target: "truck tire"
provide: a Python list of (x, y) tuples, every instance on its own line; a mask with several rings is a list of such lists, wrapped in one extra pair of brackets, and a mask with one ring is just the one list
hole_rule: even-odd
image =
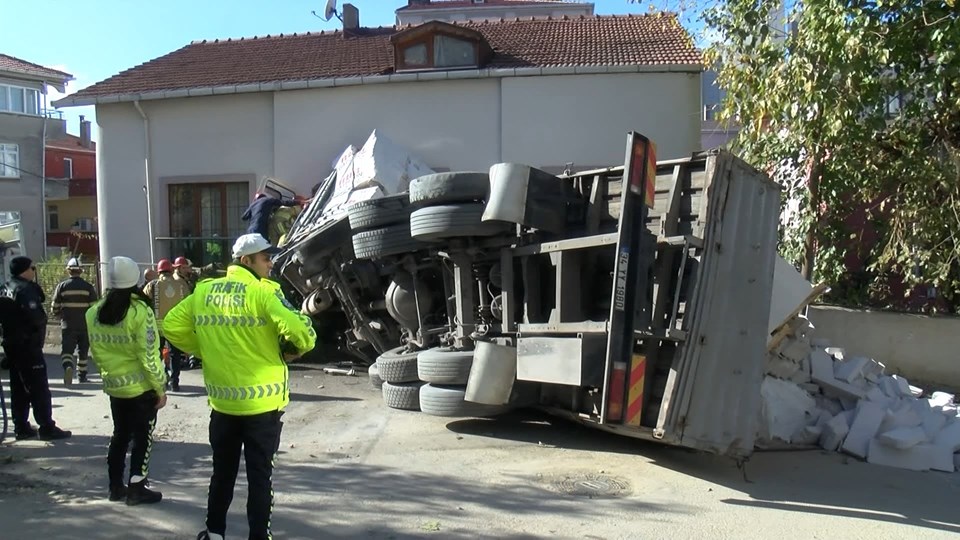
[(481, 221), (484, 209), (483, 203), (466, 203), (464, 204), (429, 206), (414, 211), (410, 217), (410, 234), (415, 239), (425, 241), (435, 241), (455, 237), (484, 237), (491, 236), (505, 232), (509, 229), (509, 225), (499, 222), (485, 222)]
[(465, 386), (450, 386), (427, 384), (420, 388), (419, 402), (420, 410), (429, 415), (445, 417), (473, 417), (492, 416), (506, 412), (508, 407), (484, 405), (464, 401)]
[(485, 200), (489, 192), (490, 186), (488, 172), (446, 172), (422, 176), (411, 181), (409, 187), (409, 201), (411, 205), (420, 206), (450, 203), (478, 201)]
[(391, 383), (402, 383), (419, 381), (418, 374), (418, 356), (422, 351), (405, 352), (405, 347), (402, 346), (385, 352), (377, 358), (375, 365), (377, 366), (378, 374), (383, 381)]
[(383, 257), (416, 251), (427, 247), (424, 243), (411, 237), (409, 224), (405, 223), (382, 228), (359, 232), (352, 237), (355, 259), (375, 259)]
[(348, 216), (351, 229), (355, 232), (359, 232), (405, 222), (409, 219), (410, 207), (408, 195), (403, 194), (365, 201), (357, 202), (348, 209)]
[(445, 348), (435, 348), (421, 352), (417, 360), (417, 366), (419, 380), (438, 385), (466, 385), (473, 361), (473, 351), (457, 351)]
[(403, 410), (420, 411), (419, 391), (424, 382), (396, 383), (384, 382), (381, 389), (385, 405), (390, 408)]
[(380, 389), (384, 383), (384, 380), (380, 377), (379, 372), (379, 368), (376, 362), (368, 368), (368, 375), (371, 385), (375, 388)]

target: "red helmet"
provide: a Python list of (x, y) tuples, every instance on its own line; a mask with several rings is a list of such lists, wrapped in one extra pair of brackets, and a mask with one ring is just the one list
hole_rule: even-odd
[(161, 259), (157, 264), (157, 272), (173, 272), (173, 266), (168, 259)]
[(175, 259), (173, 266), (175, 268), (185, 266), (189, 266), (192, 264), (190, 260), (189, 261), (186, 257), (180, 256)]

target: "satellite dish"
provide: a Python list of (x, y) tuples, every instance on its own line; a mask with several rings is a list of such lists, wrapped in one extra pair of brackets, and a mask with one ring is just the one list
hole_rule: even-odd
[(327, 0), (324, 11), (323, 16), (318, 15), (315, 11), (310, 11), (313, 15), (325, 21), (329, 21), (333, 16), (335, 16), (342, 21), (342, 19), (338, 13), (336, 7), (336, 0)]

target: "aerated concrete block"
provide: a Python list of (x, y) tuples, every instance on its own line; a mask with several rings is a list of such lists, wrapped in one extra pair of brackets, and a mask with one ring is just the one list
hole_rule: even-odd
[(829, 451), (836, 451), (840, 446), (849, 431), (849, 426), (843, 413), (837, 415), (826, 424), (823, 428), (819, 443), (822, 448)]
[(808, 445), (813, 445), (817, 443), (822, 434), (823, 429), (815, 425), (806, 426), (793, 436), (791, 441), (793, 444)]
[(892, 378), (896, 383), (901, 394), (901, 397), (910, 397), (914, 395), (912, 391), (908, 380), (902, 376), (896, 375), (891, 375)]
[(869, 442), (867, 461), (872, 464), (881, 465), (917, 471), (924, 471), (932, 469), (952, 472), (954, 467), (952, 454), (946, 453), (945, 449), (929, 444), (923, 443), (904, 450), (893, 448), (885, 445), (874, 439)]
[(838, 360), (842, 361), (845, 356), (845, 352), (843, 348), (839, 347), (829, 347), (824, 350), (828, 355)]
[(927, 440), (931, 442), (935, 440), (939, 433), (943, 430), (947, 423), (947, 419), (943, 414), (936, 410), (927, 408), (921, 415), (922, 421), (922, 426), (927, 436)]
[(821, 395), (815, 395), (816, 404), (818, 408), (831, 414), (831, 418), (843, 412), (844, 408), (840, 400)]
[(866, 392), (844, 381), (838, 381), (834, 376), (834, 370), (833, 361), (827, 353), (818, 349), (814, 349), (810, 356), (811, 370), (811, 375), (812, 381), (820, 386), (824, 394), (832, 397), (849, 399), (856, 401), (865, 397)]
[(848, 360), (835, 362), (834, 367), (834, 377), (838, 380), (853, 384), (857, 380), (864, 378), (864, 370), (869, 359), (862, 357), (853, 357)]
[(882, 433), (900, 428), (922, 427), (923, 421), (920, 415), (913, 409), (909, 403), (902, 402), (895, 409), (888, 410), (882, 423), (879, 432)]
[(940, 431), (934, 438), (934, 444), (938, 446), (943, 446), (950, 449), (951, 453), (954, 453), (960, 451), (960, 422), (953, 422)]
[(954, 457), (954, 461), (955, 469), (960, 470), (960, 454), (955, 454)]
[(931, 396), (928, 401), (931, 407), (937, 407), (941, 408), (953, 404), (954, 399), (954, 395), (944, 392), (934, 392)]
[(821, 349), (828, 349), (831, 345), (829, 340), (825, 338), (811, 338), (811, 344), (814, 348)]
[(879, 405), (870, 401), (861, 401), (856, 411), (856, 415), (850, 426), (850, 430), (841, 447), (842, 450), (852, 455), (862, 458), (866, 458), (870, 441), (875, 437), (884, 418), (886, 411)]
[(898, 428), (879, 435), (876, 439), (886, 446), (903, 450), (907, 449), (922, 443), (926, 442), (926, 435), (921, 426), (909, 428)]

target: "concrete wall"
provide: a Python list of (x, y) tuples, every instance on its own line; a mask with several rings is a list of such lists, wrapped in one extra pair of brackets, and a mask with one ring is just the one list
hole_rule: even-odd
[(43, 129), (44, 121), (42, 117), (0, 112), (0, 143), (18, 145), (20, 178), (0, 178), (0, 211), (20, 211), (23, 239), (21, 252), (34, 259), (43, 258), (45, 241), (43, 227), (44, 214), (42, 201), (43, 189)]
[(960, 390), (960, 317), (935, 317), (901, 313), (864, 311), (825, 306), (813, 306), (810, 310), (809, 317), (816, 328), (814, 332), (815, 337), (829, 339), (832, 345), (842, 347), (850, 354), (870, 357), (884, 364), (888, 374), (898, 373), (915, 382)]
[[(265, 93), (213, 96), (141, 102), (150, 123), (151, 178), (155, 237), (169, 235), (166, 186), (175, 179), (187, 177), (209, 181), (225, 178), (272, 176), (305, 193), (329, 173), (332, 162), (348, 144), (361, 145), (375, 128), (435, 167), (456, 170), (484, 170), (499, 161), (518, 161), (542, 167), (559, 168), (571, 160), (579, 166), (605, 166), (623, 163), (627, 130), (636, 129), (657, 141), (659, 158), (681, 157), (699, 149), (699, 75), (694, 73), (627, 74), (475, 79), (382, 84)], [(102, 256), (126, 255), (143, 262), (149, 259), (145, 195), (143, 121), (131, 103), (97, 105), (97, 119), (101, 134), (98, 149), (98, 189)]]

